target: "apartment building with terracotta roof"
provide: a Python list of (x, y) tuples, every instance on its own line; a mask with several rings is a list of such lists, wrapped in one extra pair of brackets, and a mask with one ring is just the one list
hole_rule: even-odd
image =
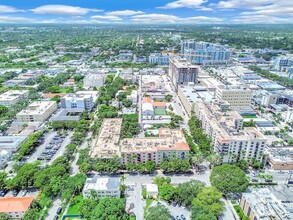
[(190, 148), (189, 147), (185, 139), (183, 132), (179, 129), (159, 128), (159, 137), (128, 138), (120, 140), (121, 158), (121, 163), (126, 164), (130, 162), (138, 163), (139, 162), (145, 163), (146, 161), (151, 160), (157, 164), (161, 163), (163, 159), (175, 157), (180, 159), (184, 159), (188, 158)]
[(21, 198), (11, 197), (7, 196), (9, 197), (0, 198), (0, 213), (4, 213), (8, 215), (10, 219), (11, 218), (16, 219), (21, 219), (23, 218), (25, 213), (29, 208), (31, 204), (34, 199), (34, 197), (23, 197)]
[(121, 158), (121, 164), (126, 164), (130, 162), (136, 163), (141, 162), (145, 162), (149, 160), (153, 161), (157, 164), (161, 163), (164, 158), (171, 158), (174, 156), (177, 158), (184, 159), (188, 158), (190, 149), (185, 139), (184, 133), (179, 129), (160, 128), (158, 132), (159, 136), (157, 137), (137, 137), (120, 139), (120, 135), (122, 123), (122, 118), (113, 118), (111, 119), (104, 119), (100, 131), (99, 135), (93, 147), (89, 153), (91, 157), (96, 158), (111, 158), (116, 156)]

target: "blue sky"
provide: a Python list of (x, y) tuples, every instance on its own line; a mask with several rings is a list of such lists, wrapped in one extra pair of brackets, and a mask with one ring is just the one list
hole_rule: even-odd
[(0, 5), (0, 23), (75, 23), (88, 24), (111, 23), (162, 24), (232, 24), (281, 23), (293, 23), (293, 0), (1, 0)]

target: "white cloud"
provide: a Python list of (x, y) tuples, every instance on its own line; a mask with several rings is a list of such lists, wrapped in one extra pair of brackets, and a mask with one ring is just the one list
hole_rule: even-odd
[(272, 23), (292, 23), (293, 11), (293, 0), (225, 0), (220, 2), (216, 4), (211, 4), (208, 6), (219, 8), (225, 10), (237, 9), (246, 10), (240, 13), (240, 15), (232, 20), (232, 22), (241, 23)]
[(121, 16), (131, 16), (140, 14), (144, 14), (144, 12), (142, 11), (124, 10), (120, 10), (122, 11), (117, 11), (107, 12), (106, 15)]
[(23, 10), (19, 10), (13, 7), (4, 5), (0, 5), (0, 13), (8, 13), (19, 12), (23, 12)]
[(244, 24), (270, 24), (287, 23), (293, 23), (293, 17), (282, 18), (273, 16), (259, 15), (251, 15), (247, 16), (243, 15), (245, 16), (240, 16), (233, 19), (232, 20), (233, 23)]
[(86, 8), (79, 7), (66, 5), (45, 5), (32, 9), (31, 10), (31, 11), (37, 14), (45, 14), (62, 15), (66, 15), (73, 16), (84, 15), (90, 12), (96, 12), (101, 11), (101, 10)]
[(148, 24), (157, 23), (161, 24), (168, 23), (177, 23), (192, 24), (211, 23), (222, 23), (223, 21), (223, 19), (215, 17), (200, 16), (190, 17), (184, 17), (186, 18), (178, 17), (173, 15), (163, 14), (145, 14), (141, 15), (136, 15), (132, 17), (131, 21), (135, 23), (150, 23)]
[(200, 8), (202, 4), (206, 3), (209, 0), (176, 0), (178, 1), (174, 1), (169, 3), (164, 6), (158, 8), (168, 9), (185, 8)]
[(112, 15), (94, 15), (96, 16), (92, 16), (91, 19), (98, 20), (102, 19), (103, 20), (107, 20), (118, 21), (122, 20), (120, 17)]
[(9, 16), (0, 16), (0, 23), (31, 23), (35, 22), (35, 20), (30, 18), (25, 17)]

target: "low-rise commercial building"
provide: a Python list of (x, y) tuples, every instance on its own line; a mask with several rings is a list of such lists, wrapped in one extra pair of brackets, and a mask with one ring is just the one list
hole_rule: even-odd
[(252, 98), (252, 92), (250, 89), (232, 86), (219, 86), (216, 91), (216, 96), (218, 100), (220, 100), (228, 102), (231, 106), (231, 107), (250, 106)]
[(0, 136), (0, 150), (6, 150), (12, 152), (17, 152), (20, 147), (21, 143), (22, 143), (26, 140), (27, 136)]
[(16, 117), (18, 121), (27, 122), (43, 122), (49, 118), (52, 114), (54, 112), (57, 110), (57, 106), (56, 102), (52, 101), (37, 101), (32, 103), (24, 110), (23, 110), (16, 115)]
[(120, 177), (103, 177), (95, 175), (94, 177), (90, 178), (88, 178), (84, 186), (83, 191), (83, 196), (84, 198), (88, 198), (92, 197), (93, 194), (96, 194), (97, 198), (107, 198), (105, 197), (112, 198), (120, 198), (121, 193), (120, 188)]
[(0, 148), (0, 169), (3, 169), (6, 165), (11, 159), (12, 154), (11, 151), (5, 150), (1, 150)]
[(276, 170), (293, 170), (293, 150), (289, 148), (271, 148), (266, 152), (267, 154), (267, 162), (271, 168), (271, 169)]
[(66, 108), (68, 110), (73, 109), (78, 109), (81, 111), (91, 111), (94, 106), (95, 106), (95, 102), (97, 98), (97, 93), (96, 91), (90, 92), (92, 91), (80, 91), (75, 94), (69, 94), (61, 98), (61, 106), (62, 108)]
[(170, 55), (168, 54), (155, 53), (151, 53), (149, 57), (149, 63), (161, 65), (169, 65), (169, 63)]
[(26, 99), (28, 97), (29, 91), (27, 90), (10, 90), (2, 94), (0, 94), (0, 105), (4, 105), (4, 106), (8, 107), (15, 104), (19, 101)]
[(95, 87), (98, 88), (103, 85), (104, 85), (105, 81), (107, 75), (105, 74), (88, 74), (88, 76), (87, 74), (83, 80), (83, 83), (85, 88), (91, 87)]
[(7, 214), (9, 218), (14, 219), (21, 219), (23, 218), (25, 213), (29, 208), (31, 204), (34, 199), (34, 197), (26, 197), (18, 198), (12, 197), (6, 196), (8, 197), (0, 198), (0, 213), (4, 213)]
[(147, 196), (151, 198), (157, 198), (158, 194), (158, 186), (155, 184), (146, 184), (146, 188)]
[(276, 198), (268, 189), (259, 189), (249, 193), (243, 193), (242, 196), (240, 203), (240, 207), (241, 207), (245, 215), (251, 220), (272, 220), (270, 219), (279, 220), (289, 220), (293, 219), (293, 215), (286, 208), (281, 201)]

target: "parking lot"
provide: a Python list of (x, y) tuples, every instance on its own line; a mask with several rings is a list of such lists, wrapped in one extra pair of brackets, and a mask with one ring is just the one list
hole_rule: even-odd
[(30, 196), (35, 197), (37, 196), (38, 192), (37, 190), (23, 190), (19, 191), (15, 190), (10, 190), (12, 191), (4, 191), (4, 193), (0, 193), (0, 197), (14, 197), (18, 198), (22, 197), (26, 197)]
[(154, 202), (154, 205), (158, 205), (156, 204), (159, 203), (163, 205), (168, 208), (171, 214), (172, 218), (172, 220), (190, 220), (191, 218), (191, 214), (190, 210), (185, 207), (176, 205), (177, 206), (175, 206), (171, 204), (170, 205), (163, 201), (158, 201), (160, 202)]
[(43, 135), (40, 139), (40, 145), (36, 147), (36, 148), (32, 154), (27, 156), (26, 158), (26, 162), (33, 162), (37, 160), (40, 160), (44, 162), (42, 163), (48, 163), (55, 159), (55, 158), (64, 154), (65, 148), (70, 142), (70, 138), (72, 134), (72, 132), (68, 132), (67, 134), (59, 134), (56, 132), (48, 132)]

